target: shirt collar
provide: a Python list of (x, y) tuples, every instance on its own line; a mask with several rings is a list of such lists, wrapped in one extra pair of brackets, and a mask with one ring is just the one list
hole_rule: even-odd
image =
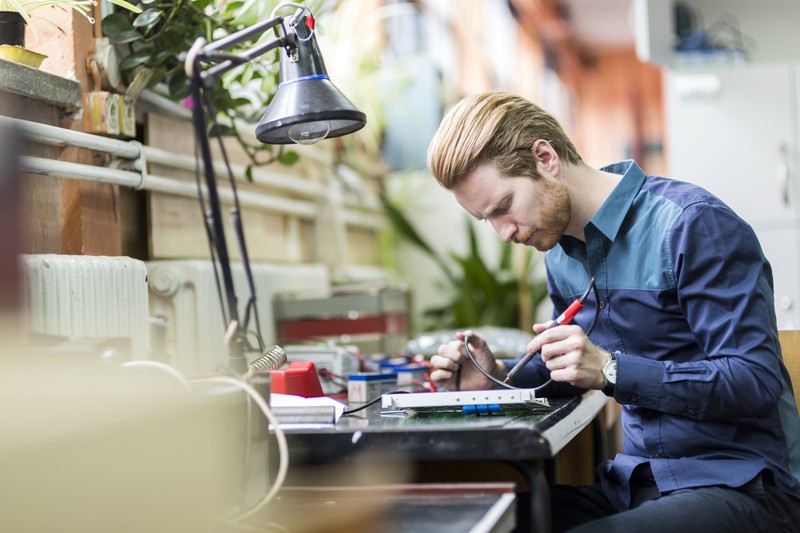
[(614, 240), (636, 196), (639, 192), (647, 176), (634, 160), (626, 160), (600, 168), (603, 171), (622, 175), (622, 178), (610, 195), (588, 223), (594, 226), (610, 240)]

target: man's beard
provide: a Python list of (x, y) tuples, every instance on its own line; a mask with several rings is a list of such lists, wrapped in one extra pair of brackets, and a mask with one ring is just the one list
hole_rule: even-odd
[(531, 245), (540, 251), (546, 251), (554, 247), (560, 241), (566, 230), (571, 218), (571, 201), (567, 189), (562, 184), (543, 181), (541, 208), (540, 224), (538, 228), (530, 230), (520, 236), (513, 238), (516, 243), (524, 243), (533, 236)]

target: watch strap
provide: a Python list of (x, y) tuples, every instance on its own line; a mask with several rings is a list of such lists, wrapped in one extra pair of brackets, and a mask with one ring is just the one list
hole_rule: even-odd
[(610, 358), (602, 368), (601, 373), (603, 379), (604, 385), (601, 390), (606, 396), (613, 397), (615, 389), (615, 384), (608, 380), (606, 374), (606, 370), (611, 364), (616, 365), (617, 358), (614, 353), (609, 353)]

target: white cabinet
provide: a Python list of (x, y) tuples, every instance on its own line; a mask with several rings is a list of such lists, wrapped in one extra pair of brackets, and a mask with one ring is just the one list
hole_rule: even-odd
[(800, 23), (800, 1), (790, 0), (632, 0), (632, 9), (637, 56), (644, 61), (677, 68), (720, 60), (730, 62), (745, 61), (749, 64), (779, 61), (800, 61), (800, 33), (797, 28)]
[(778, 328), (800, 328), (800, 210), (798, 206), (798, 175), (800, 168), (798, 133), (800, 126), (798, 80), (800, 72), (795, 64), (761, 64), (719, 68), (712, 71), (665, 71), (665, 102), (667, 129), (667, 147), (671, 177), (698, 184), (718, 196), (753, 226), (773, 267)]

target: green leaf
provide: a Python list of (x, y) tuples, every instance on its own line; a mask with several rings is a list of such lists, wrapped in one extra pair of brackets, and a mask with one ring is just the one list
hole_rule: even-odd
[(238, 83), (242, 85), (246, 85), (248, 83), (252, 80), (254, 69), (252, 63), (247, 63), (244, 67), (238, 77), (239, 77)]
[(163, 80), (166, 73), (166, 69), (162, 66), (158, 66), (152, 69), (151, 77), (147, 84), (147, 88), (152, 88), (154, 87)]
[(191, 92), (185, 73), (181, 71), (178, 71), (169, 78), (168, 83), (168, 87), (170, 96), (175, 99), (181, 99), (187, 97)]
[(114, 44), (122, 44), (131, 43), (137, 41), (143, 40), (143, 36), (138, 32), (132, 29), (127, 31), (123, 31), (111, 34), (106, 34), (108, 37), (110, 42)]
[(212, 5), (212, 4), (214, 0), (192, 0), (192, 4), (201, 10), (205, 10), (208, 6)]
[(450, 269), (440, 255), (421, 237), (402, 212), (390, 202), (387, 198), (380, 196), (380, 200), (387, 217), (392, 224), (399, 232), (401, 236), (425, 252), (432, 260), (438, 264), (442, 271), (454, 285), (456, 280)]
[(278, 161), (282, 164), (289, 166), (293, 165), (299, 161), (299, 154), (294, 151), (288, 150), (282, 152), (278, 158)]
[(151, 29), (165, 14), (163, 10), (158, 8), (149, 8), (142, 13), (133, 20), (133, 26), (139, 28), (144, 28), (147, 30)]
[(220, 137), (234, 135), (235, 131), (232, 127), (227, 125), (216, 123), (209, 129), (208, 135), (211, 137)]
[(109, 0), (111, 3), (129, 10), (135, 13), (141, 13), (142, 11), (140, 8), (124, 0)]
[(399, 209), (395, 206), (385, 197), (381, 196), (380, 199), (387, 216), (401, 235), (419, 248), (427, 253), (432, 257), (437, 255), (433, 249), (419, 234)]
[[(498, 265), (500, 269), (511, 269), (512, 265), (513, 244), (509, 243), (504, 243), (500, 240), (500, 256)], [(526, 251), (530, 251), (527, 248)]]
[(133, 27), (128, 17), (125, 15), (118, 13), (112, 13), (102, 19), (102, 30), (105, 35), (109, 37), (131, 30)]
[(124, 71), (129, 70), (142, 65), (146, 65), (150, 59), (151, 55), (150, 51), (146, 50), (142, 50), (124, 58), (120, 63), (120, 69)]
[(173, 52), (169, 50), (158, 50), (153, 53), (152, 60), (152, 65), (158, 65), (163, 64), (167, 62), (175, 57)]
[(248, 98), (240, 96), (232, 100), (232, 105), (238, 108), (243, 106), (252, 105), (253, 102)]

